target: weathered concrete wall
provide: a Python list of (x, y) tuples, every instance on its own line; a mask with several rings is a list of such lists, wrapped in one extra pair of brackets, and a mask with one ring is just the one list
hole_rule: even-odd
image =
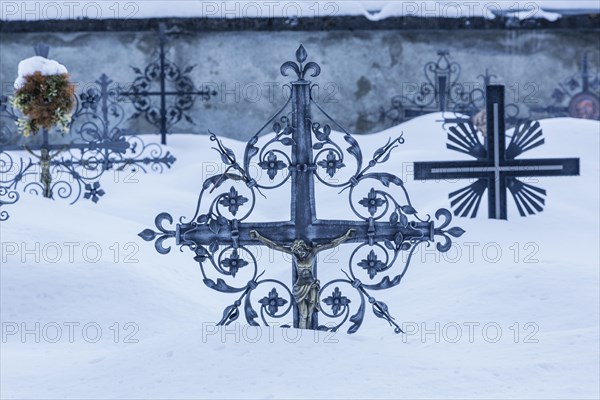
[[(537, 102), (540, 106), (553, 104), (551, 94), (560, 82), (579, 73), (581, 54), (590, 50), (590, 68), (595, 73), (599, 67), (600, 32), (596, 31), (560, 30), (454, 30), (450, 31), (406, 30), (359, 30), (348, 31), (263, 32), (259, 31), (217, 32), (198, 31), (175, 38), (169, 45), (169, 58), (182, 67), (195, 64), (191, 76), (198, 87), (206, 84), (218, 91), (218, 95), (207, 102), (198, 100), (191, 113), (196, 125), (183, 122), (175, 126), (171, 131), (204, 134), (210, 130), (221, 135), (238, 138), (249, 138), (283, 104), (286, 90), (283, 85), (290, 80), (280, 75), (279, 68), (283, 62), (294, 59), (295, 50), (300, 43), (304, 44), (311, 60), (319, 63), (324, 71), (315, 81), (320, 84), (319, 100), (333, 117), (353, 132), (364, 133), (380, 130), (390, 125), (379, 119), (379, 108), (389, 107), (391, 98), (417, 83), (425, 82), (423, 67), (428, 61), (435, 61), (437, 49), (449, 49), (452, 60), (462, 65), (460, 82), (481, 83), (478, 77), (488, 69), (497, 77), (496, 82), (506, 83), (510, 102)], [(4, 93), (9, 92), (17, 73), (17, 62), (32, 55), (32, 46), (41, 40), (52, 46), (50, 56), (67, 66), (74, 80), (84, 85), (105, 73), (116, 82), (125, 84), (132, 81), (134, 74), (130, 66), (144, 67), (150, 60), (157, 43), (157, 32), (140, 32), (24, 33), (2, 33), (0, 37), (0, 78)], [(154, 128), (141, 121), (130, 121), (126, 124), (143, 133), (155, 132)]]

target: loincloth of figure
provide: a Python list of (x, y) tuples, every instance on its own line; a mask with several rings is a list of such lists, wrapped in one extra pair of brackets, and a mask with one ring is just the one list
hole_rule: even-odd
[(318, 280), (314, 281), (314, 282), (302, 285), (294, 285), (293, 290), (293, 295), (297, 305), (305, 301), (313, 305), (313, 306), (316, 311), (320, 311), (320, 305), (318, 299), (319, 294), (320, 290), (320, 283)]

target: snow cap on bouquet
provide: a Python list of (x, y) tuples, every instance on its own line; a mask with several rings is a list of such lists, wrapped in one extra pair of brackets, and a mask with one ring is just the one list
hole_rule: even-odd
[(18, 76), (14, 83), (14, 86), (17, 90), (23, 87), (25, 83), (25, 77), (33, 75), (38, 72), (43, 76), (47, 76), (67, 74), (68, 70), (65, 66), (54, 60), (39, 56), (35, 56), (21, 61), (18, 66)]

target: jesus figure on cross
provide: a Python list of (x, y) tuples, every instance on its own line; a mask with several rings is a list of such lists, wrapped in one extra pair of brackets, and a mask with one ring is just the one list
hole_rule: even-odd
[(312, 319), (313, 313), (321, 311), (318, 300), (320, 289), (320, 282), (314, 278), (313, 271), (314, 262), (318, 253), (334, 248), (355, 236), (356, 231), (353, 229), (349, 229), (346, 234), (338, 238), (334, 239), (329, 243), (311, 246), (301, 239), (294, 241), (291, 246), (280, 245), (267, 238), (263, 237), (255, 230), (250, 231), (250, 237), (261, 242), (270, 248), (279, 251), (292, 255), (294, 258), (297, 274), (297, 279), (293, 287), (293, 295), (298, 309), (300, 329), (317, 329), (313, 326)]

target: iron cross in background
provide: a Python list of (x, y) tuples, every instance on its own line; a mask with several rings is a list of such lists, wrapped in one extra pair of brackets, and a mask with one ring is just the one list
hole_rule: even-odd
[[(184, 119), (191, 124), (195, 123), (189, 113), (199, 96), (203, 101), (207, 101), (218, 93), (206, 85), (200, 89), (196, 87), (190, 75), (195, 66), (188, 66), (182, 70), (177, 64), (167, 58), (165, 47), (169, 39), (165, 23), (159, 23), (159, 44), (157, 58), (150, 62), (143, 71), (136, 67), (132, 67), (136, 75), (134, 82), (128, 89), (120, 88), (120, 95), (131, 100), (136, 111), (132, 118), (144, 116), (147, 121), (158, 129), (161, 136), (161, 144), (166, 144), (166, 138), (170, 128)], [(151, 98), (159, 98), (159, 105), (155, 105)], [(173, 102), (168, 102), (167, 98), (173, 98)]]
[[(486, 113), (486, 109), (487, 105), (486, 96), (487, 87), (493, 84), (492, 81), (498, 77), (491, 73), (486, 69), (485, 74), (479, 75), (477, 79), (481, 79), (481, 84), (477, 84), (471, 88), (465, 84), (462, 85), (461, 91), (456, 93), (456, 97), (452, 103), (452, 109), (448, 109), (443, 115), (443, 126), (454, 124), (467, 124), (470, 122), (481, 132), (485, 135), (487, 130)], [(506, 128), (513, 127), (522, 122), (526, 121), (525, 117), (521, 117), (521, 108), (517, 103), (505, 103), (504, 108)]]
[(585, 51), (581, 57), (580, 71), (578, 76), (574, 76), (560, 83), (553, 93), (554, 104), (546, 107), (531, 107), (531, 112), (536, 114), (549, 115), (553, 117), (570, 117), (575, 118), (600, 120), (600, 81), (597, 73), (590, 72), (589, 59), (589, 55), (590, 51)]
[[(18, 190), (32, 194), (38, 194), (50, 199), (61, 199), (70, 200), (72, 204), (83, 198), (97, 203), (105, 193), (100, 184), (101, 177), (110, 170), (116, 174), (122, 171), (122, 176), (130, 177), (137, 172), (162, 172), (176, 161), (175, 157), (156, 143), (147, 143), (133, 132), (122, 129), (121, 124), (125, 118), (124, 110), (118, 101), (114, 82), (104, 73), (93, 85), (89, 85), (75, 98), (76, 102), (68, 135), (56, 135), (43, 128), (40, 138), (25, 138), (17, 132), (15, 122), (19, 117), (16, 110), (8, 104), (8, 98), (0, 95), (0, 198), (0, 206), (12, 204), (19, 200)], [(50, 46), (41, 44), (35, 47), (36, 55), (48, 58)], [(8, 220), (8, 212), (0, 211), (0, 220)]]
[[(292, 70), (298, 79), (290, 83), (291, 95), (286, 104), (249, 140), (242, 160), (213, 135), (212, 139), (226, 167), (224, 172), (207, 179), (200, 194), (195, 213), (190, 219), (181, 218), (173, 231), (165, 227), (165, 222), (173, 223), (173, 218), (164, 212), (154, 220), (158, 231), (147, 229), (139, 234), (146, 241), (156, 240), (155, 247), (160, 254), (167, 254), (171, 248), (163, 246), (166, 239), (174, 238), (177, 245), (191, 249), (202, 270), (205, 285), (218, 292), (236, 294), (238, 298), (225, 309), (219, 325), (228, 325), (239, 317), (242, 304), (246, 321), (251, 325), (259, 325), (256, 320), (259, 316), (266, 326), (271, 321), (286, 317), (292, 309), (293, 327), (335, 331), (348, 320), (352, 323), (347, 333), (355, 333), (362, 324), (367, 298), (376, 317), (384, 319), (399, 333), (401, 329), (389, 312), (387, 305), (373, 296), (371, 292), (398, 286), (406, 272), (413, 252), (421, 244), (434, 241), (437, 234), (445, 239), (436, 246), (441, 253), (451, 248), (451, 237), (459, 237), (465, 232), (459, 228), (448, 228), (452, 217), (448, 210), (438, 210), (435, 217), (443, 223), (437, 227), (429, 217), (421, 219), (412, 205), (402, 180), (394, 174), (373, 171), (374, 167), (387, 161), (392, 150), (404, 141), (402, 137), (392, 140), (376, 151), (365, 165), (359, 143), (326, 113), (311, 95), (312, 83), (304, 78), (310, 73), (316, 78), (322, 70), (318, 64), (306, 61), (307, 53), (302, 45), (296, 52), (296, 62), (288, 61), (282, 65), (281, 72), (285, 77)], [(260, 195), (285, 184), (291, 185), (290, 220), (264, 222), (248, 222)], [(315, 201), (315, 182), (348, 194), (348, 212), (356, 215), (358, 220), (329, 220), (317, 218), (317, 205)], [(319, 281), (316, 254), (343, 244), (359, 244), (350, 257), (348, 267), (341, 276), (323, 284)], [(260, 265), (261, 259), (251, 251), (250, 246), (266, 246), (292, 255), (292, 285), (262, 274), (278, 272), (276, 265)], [(349, 147), (345, 151), (334, 139), (330, 125), (320, 125), (310, 106), (316, 107), (321, 116), (344, 132), (343, 139)], [(260, 133), (268, 133), (267, 126), (272, 126), (275, 135), (261, 145), (257, 145)], [(397, 274), (389, 276), (395, 263), (401, 254), (408, 256)], [(335, 320), (332, 325), (319, 324), (319, 314)], [(345, 296), (339, 288), (346, 286), (356, 297), (352, 300)], [(207, 198), (226, 182), (231, 182), (222, 193)], [(265, 179), (261, 182), (255, 168), (249, 168), (254, 161)], [(238, 284), (228, 282), (245, 273), (246, 277)], [(387, 189), (397, 190), (403, 198), (397, 200)], [(276, 208), (282, 205), (271, 200), (263, 205)], [(262, 299), (254, 293), (264, 289), (268, 291)], [(338, 272), (338, 262), (328, 266)], [(343, 178), (338, 175), (338, 171), (349, 171)], [(350, 306), (355, 306), (356, 313), (350, 315)], [(260, 315), (253, 307), (260, 304)]]
[(451, 204), (456, 216), (475, 218), (484, 193), (488, 190), (488, 217), (492, 219), (507, 219), (507, 189), (511, 193), (521, 216), (531, 215), (544, 210), (546, 191), (516, 178), (525, 177), (571, 176), (579, 174), (579, 159), (516, 159), (523, 153), (544, 144), (543, 134), (539, 122), (527, 122), (517, 125), (508, 146), (506, 146), (506, 137), (504, 107), (504, 86), (498, 85), (487, 86), (486, 98), (487, 102), (487, 132), (483, 143), (479, 140), (478, 132), (472, 123), (459, 124), (449, 129), (447, 148), (473, 156), (475, 161), (418, 162), (414, 164), (416, 180), (478, 179), (472, 184), (450, 194)]
[[(450, 60), (450, 54), (448, 50), (438, 50), (437, 54), (438, 58), (435, 62), (431, 61), (425, 64), (424, 71), (426, 82), (424, 82), (418, 87), (418, 91), (411, 95), (405, 94), (398, 95), (392, 98), (390, 109), (381, 109), (380, 114), (381, 121), (389, 120), (393, 126), (414, 118), (431, 113), (447, 111), (454, 100), (452, 96), (459, 96), (462, 89), (458, 81), (460, 77), (461, 68), (458, 63)], [(403, 87), (403, 91), (407, 89)]]

